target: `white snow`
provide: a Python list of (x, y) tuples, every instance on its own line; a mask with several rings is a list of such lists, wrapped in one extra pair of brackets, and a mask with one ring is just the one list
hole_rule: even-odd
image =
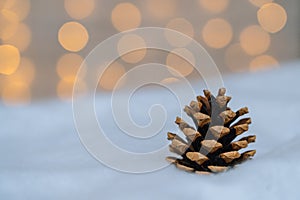
[[(105, 166), (96, 160), (85, 150), (78, 137), (74, 124), (71, 104), (53, 100), (34, 104), (27, 107), (7, 107), (0, 104), (0, 199), (6, 200), (27, 199), (33, 200), (62, 199), (66, 200), (89, 199), (188, 199), (231, 199), (279, 199), (296, 200), (300, 199), (299, 183), (300, 179), (300, 131), (299, 126), (300, 114), (300, 62), (295, 62), (279, 69), (252, 74), (238, 74), (225, 76), (224, 81), (229, 95), (233, 97), (229, 105), (234, 109), (248, 105), (253, 123), (250, 127), (249, 134), (257, 134), (257, 142), (249, 146), (258, 152), (253, 160), (246, 162), (234, 169), (218, 175), (203, 176), (185, 172), (170, 166), (156, 172), (141, 174), (132, 174), (119, 172)], [(167, 123), (160, 134), (148, 141), (131, 141), (131, 137), (122, 135), (117, 128), (112, 127), (109, 114), (108, 107), (101, 103), (97, 105), (99, 119), (104, 120), (107, 125), (106, 129), (111, 130), (110, 139), (118, 145), (130, 150), (145, 151), (152, 150), (167, 144), (166, 131), (177, 131), (174, 121), (176, 113), (181, 112), (176, 103), (170, 104), (168, 99), (164, 97), (168, 112)], [(137, 97), (135, 104), (142, 111), (132, 115), (135, 120), (144, 125), (149, 119), (140, 115), (143, 111), (142, 99), (150, 98), (149, 103), (157, 101), (161, 95), (166, 95), (161, 89), (153, 90), (147, 93), (140, 92), (141, 97)], [(199, 93), (202, 88), (196, 88)]]

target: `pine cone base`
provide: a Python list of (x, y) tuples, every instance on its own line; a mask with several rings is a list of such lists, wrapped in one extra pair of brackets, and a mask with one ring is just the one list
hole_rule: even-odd
[(167, 157), (166, 160), (174, 164), (180, 169), (201, 174), (224, 172), (230, 168), (247, 160), (254, 156), (256, 152), (255, 150), (251, 150), (241, 153), (238, 151), (246, 147), (251, 143), (255, 142), (257, 136), (253, 135), (243, 137), (237, 140), (235, 139), (247, 131), (251, 122), (251, 118), (247, 117), (238, 120), (238, 118), (248, 113), (248, 108), (246, 107), (242, 108), (235, 112), (227, 106), (232, 97), (225, 96), (226, 88), (221, 88), (215, 98), (208, 90), (204, 90), (204, 96), (197, 96), (197, 101), (192, 101), (189, 106), (184, 107), (185, 112), (193, 121), (196, 126), (191, 126), (179, 117), (177, 117), (175, 123), (179, 126), (180, 130), (185, 134), (186, 140), (183, 139), (175, 133), (168, 132), (168, 140), (173, 141), (169, 146), (170, 151), (181, 156), (181, 158), (171, 157)]

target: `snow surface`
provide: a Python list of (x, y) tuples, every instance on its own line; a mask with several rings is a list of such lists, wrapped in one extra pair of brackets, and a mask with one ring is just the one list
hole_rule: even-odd
[[(78, 137), (74, 124), (71, 103), (65, 103), (55, 100), (33, 104), (27, 107), (7, 107), (0, 105), (0, 119), (1, 123), (0, 132), (0, 199), (6, 200), (27, 199), (33, 200), (62, 199), (69, 199), (73, 200), (82, 199), (202, 199), (273, 199), (284, 199), (293, 200), (300, 199), (299, 185), (300, 181), (300, 131), (298, 127), (300, 120), (300, 93), (299, 89), (300, 81), (300, 63), (296, 62), (279, 69), (253, 74), (236, 74), (223, 77), (229, 95), (233, 97), (229, 105), (234, 109), (248, 105), (253, 123), (250, 127), (249, 134), (257, 134), (257, 141), (249, 147), (256, 149), (257, 153), (253, 160), (246, 162), (234, 169), (222, 174), (205, 176), (188, 173), (177, 169), (173, 166), (169, 166), (161, 170), (150, 173), (140, 174), (134, 174), (124, 173), (108, 168), (96, 160), (85, 150)], [(102, 110), (99, 115), (104, 115), (108, 129), (115, 133), (110, 136), (111, 140), (124, 148), (140, 151), (148, 151), (167, 144), (166, 135), (166, 130), (177, 131), (176, 127), (173, 123), (176, 114), (180, 111), (175, 103), (164, 102), (168, 106), (167, 110), (171, 112), (167, 119), (167, 123), (162, 132), (150, 141), (130, 142), (130, 138), (118, 133), (118, 128), (112, 128), (108, 111)], [(151, 99), (155, 102), (166, 93), (159, 89), (145, 93), (141, 92), (137, 94), (135, 105), (143, 111), (142, 99)], [(150, 120), (133, 113), (133, 118), (141, 122)], [(110, 107), (100, 104), (98, 110)], [(194, 86), (200, 94), (201, 88), (195, 84)]]

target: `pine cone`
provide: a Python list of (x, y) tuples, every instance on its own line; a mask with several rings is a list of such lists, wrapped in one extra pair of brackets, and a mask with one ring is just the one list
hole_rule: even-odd
[(241, 116), (248, 113), (248, 108), (246, 107), (242, 108), (235, 112), (232, 111), (227, 105), (231, 98), (232, 97), (225, 96), (226, 88), (220, 88), (217, 97), (214, 97), (208, 90), (204, 90), (205, 97), (201, 96), (197, 96), (197, 101), (192, 101), (189, 106), (185, 106), (184, 110), (189, 117), (191, 117), (197, 129), (196, 129), (177, 116), (175, 123), (179, 125), (179, 127), (186, 137), (186, 141), (177, 135), (173, 133), (168, 132), (168, 140), (173, 141), (169, 147), (171, 152), (175, 153), (181, 156), (183, 158), (167, 157), (168, 161), (174, 164), (179, 168), (187, 171), (199, 173), (215, 173), (225, 171), (231, 167), (244, 161), (255, 155), (256, 151), (252, 150), (241, 153), (237, 152), (241, 149), (247, 147), (249, 143), (255, 142), (256, 136), (254, 135), (244, 137), (238, 140), (235, 140), (237, 137), (247, 131), (248, 127), (251, 122), (251, 118), (243, 118), (236, 122), (235, 121)]

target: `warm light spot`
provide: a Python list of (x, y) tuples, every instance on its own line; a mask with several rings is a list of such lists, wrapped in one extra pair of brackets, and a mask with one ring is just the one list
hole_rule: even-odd
[(0, 1), (0, 10), (2, 10), (3, 9), (6, 2), (7, 1)]
[[(73, 89), (75, 82), (75, 80), (68, 81), (62, 80), (60, 80), (57, 86), (57, 94), (60, 99), (65, 100), (70, 100), (72, 97), (73, 93)], [(76, 86), (78, 86), (78, 88), (77, 92), (84, 93), (87, 89), (85, 82), (84, 82), (80, 80), (76, 80)]]
[(84, 60), (83, 59), (80, 55), (72, 53), (68, 53), (70, 54), (66, 54), (61, 57), (60, 58), (57, 63), (56, 70), (60, 78), (66, 81), (71, 81), (76, 79), (76, 76), (78, 71)]
[(215, 18), (217, 19), (212, 19), (208, 21), (205, 25), (203, 29), (202, 34), (203, 39), (208, 46), (214, 48), (218, 48), (216, 49), (222, 48), (229, 44), (232, 39), (233, 33), (231, 25), (225, 20), (220, 18)]
[(74, 81), (70, 81), (60, 80), (60, 81), (57, 86), (57, 93), (58, 97), (62, 99), (63, 100), (67, 100), (71, 98), (72, 96), (74, 84)]
[(150, 18), (154, 17), (155, 18), (160, 20), (164, 19), (169, 18), (175, 15), (177, 4), (176, 6), (176, 1), (172, 0), (147, 0), (146, 6), (150, 14)]
[(0, 45), (0, 73), (7, 75), (9, 75), (15, 72), (17, 69), (20, 63), (20, 55), (19, 50), (15, 47), (11, 45)]
[(22, 56), (20, 64), (18, 68), (13, 74), (6, 77), (6, 82), (20, 82), (28, 84), (28, 85), (31, 84), (34, 79), (35, 75), (35, 67), (33, 63), (29, 58), (23, 57)]
[[(176, 31), (180, 32), (192, 38), (194, 37), (194, 31), (193, 26), (190, 22), (183, 18), (176, 18), (172, 20), (166, 25), (166, 28), (175, 30)], [(165, 36), (169, 43), (174, 46), (179, 47), (183, 47), (187, 45), (191, 42), (191, 39), (184, 37), (182, 37), (174, 36), (174, 34), (167, 32), (165, 32)]]
[(199, 0), (200, 5), (205, 9), (210, 12), (213, 13), (219, 13), (223, 11), (228, 7), (229, 1), (230, 0)]
[(24, 51), (27, 49), (31, 41), (31, 31), (27, 25), (25, 24), (19, 24), (19, 25), (16, 31), (12, 36), (7, 39), (3, 40), (4, 42), (4, 43), (13, 45), (19, 49), (19, 51), (23, 52)]
[(7, 105), (12, 105), (27, 104), (30, 102), (31, 98), (31, 94), (29, 86), (25, 83), (21, 82), (17, 82), (13, 81), (15, 82), (8, 83), (4, 86), (2, 92), (2, 96), (3, 102)]
[(250, 64), (251, 57), (245, 53), (240, 44), (232, 44), (234, 45), (230, 45), (226, 50), (225, 55), (225, 61), (226, 65), (230, 68), (231, 71), (236, 72), (243, 72), (248, 70), (249, 62)]
[[(193, 54), (188, 50), (184, 48), (179, 48), (172, 51), (167, 55), (166, 64), (168, 66), (172, 68), (173, 70), (168, 69), (172, 75), (179, 77), (183, 76), (187, 76), (192, 73), (193, 69), (194, 69), (195, 59)], [(175, 72), (173, 71), (174, 69), (175, 71)]]
[(17, 14), (20, 21), (22, 21), (28, 16), (30, 9), (31, 5), (30, 4), (30, 0), (7, 0), (7, 3), (5, 3), (4, 8), (12, 11)]
[(249, 0), (252, 4), (258, 7), (260, 7), (267, 3), (273, 2), (273, 0)]
[(162, 84), (171, 84), (179, 81), (179, 79), (172, 77), (168, 77), (170, 78), (166, 78), (161, 81)]
[[(115, 86), (118, 86), (117, 88), (120, 88), (121, 85), (119, 84), (117, 85), (118, 81), (121, 80), (121, 77), (125, 74), (125, 70), (123, 66), (117, 62), (114, 62), (105, 70), (100, 79), (99, 84), (100, 87), (106, 90), (113, 90)], [(123, 80), (123, 77), (122, 79)]]
[(0, 11), (0, 39), (4, 40), (7, 39), (13, 35), (17, 30), (19, 22), (19, 19), (17, 15), (13, 12), (9, 10), (4, 9)]
[(269, 3), (264, 5), (258, 10), (257, 15), (258, 20), (263, 29), (271, 33), (275, 33), (279, 31), (286, 25), (287, 19), (287, 14), (284, 8), (278, 4), (274, 3)]
[[(146, 48), (146, 44), (143, 38), (137, 35), (133, 34), (126, 34), (119, 40), (118, 45), (118, 54), (123, 56), (121, 57), (125, 62), (132, 63), (136, 63), (142, 60), (145, 56), (147, 51)], [(132, 52), (125, 54), (123, 54), (127, 51), (132, 51)], [(136, 50), (134, 49), (139, 49), (141, 50)], [(145, 48), (144, 49), (140, 49), (141, 48)]]
[(141, 22), (141, 14), (138, 8), (134, 5), (130, 3), (120, 3), (114, 8), (111, 14), (111, 19), (114, 27), (119, 31), (123, 31), (139, 27)]
[[(5, 83), (5, 78), (0, 78), (0, 93), (1, 95), (4, 85), (5, 87), (4, 81)], [(1, 96), (0, 95), (0, 97), (1, 97)]]
[(77, 22), (66, 22), (60, 29), (58, 35), (58, 39), (60, 43), (65, 49), (70, 51), (77, 52), (84, 48), (86, 45), (88, 41), (89, 37), (88, 33), (85, 27), (79, 23)]
[(279, 63), (278, 62), (274, 57), (267, 55), (261, 55), (252, 60), (250, 64), (250, 71), (258, 71), (272, 68), (276, 68), (279, 67)]
[(95, 1), (93, 0), (65, 0), (64, 3), (65, 9), (69, 16), (75, 19), (82, 19), (88, 17), (93, 12), (95, 5)]
[(246, 51), (247, 54), (252, 55), (258, 55), (267, 51), (269, 47), (271, 42), (270, 35), (260, 27), (256, 25), (253, 25), (246, 28), (241, 32), (240, 36), (240, 40), (242, 48)]

